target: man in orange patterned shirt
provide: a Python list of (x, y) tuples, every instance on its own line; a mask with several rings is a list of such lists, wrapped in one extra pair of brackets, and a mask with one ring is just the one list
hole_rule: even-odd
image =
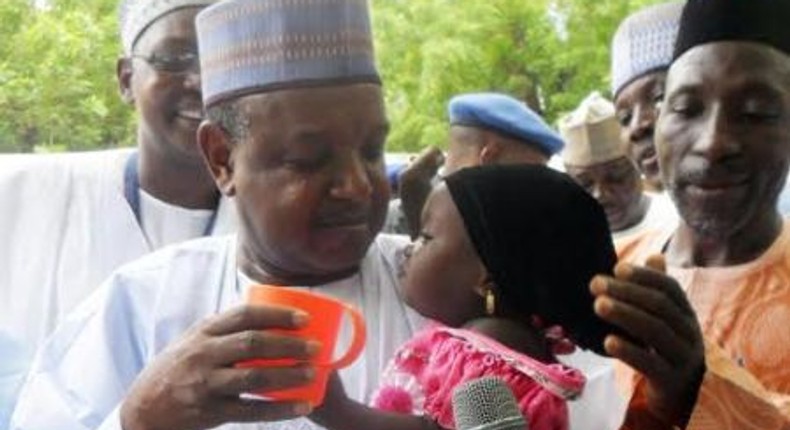
[(612, 336), (605, 341), (607, 350), (637, 371), (632, 380), (634, 389), (624, 429), (790, 429), (790, 227), (777, 211), (777, 201), (790, 165), (790, 13), (790, 0), (690, 0), (685, 7), (656, 132), (656, 141), (663, 180), (682, 217), (677, 229), (649, 232), (636, 246), (621, 250), (621, 260), (645, 265), (649, 268), (620, 264), (615, 278), (596, 277), (590, 288), (598, 297), (595, 310), (605, 319), (624, 328), (632, 338)]

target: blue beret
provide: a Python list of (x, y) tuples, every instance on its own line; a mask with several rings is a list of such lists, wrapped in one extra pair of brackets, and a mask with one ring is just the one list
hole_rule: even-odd
[(563, 149), (564, 143), (560, 136), (537, 114), (523, 103), (509, 96), (495, 93), (475, 93), (456, 96), (451, 100), (448, 107), (450, 124), (487, 129), (495, 131), (524, 142), (535, 146), (548, 155), (554, 155)]

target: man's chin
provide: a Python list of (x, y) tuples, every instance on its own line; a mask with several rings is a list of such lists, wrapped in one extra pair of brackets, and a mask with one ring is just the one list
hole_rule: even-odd
[(706, 212), (697, 212), (685, 214), (681, 210), (681, 215), (687, 226), (697, 235), (715, 240), (721, 240), (732, 236), (740, 230), (747, 224), (748, 220), (744, 213), (727, 216), (727, 214)]
[(339, 272), (344, 271), (358, 267), (365, 256), (374, 238), (366, 237), (364, 238), (357, 238), (344, 243), (333, 242), (328, 247), (326, 243), (316, 245), (312, 248), (314, 267), (324, 272)]
[(325, 283), (332, 282), (353, 276), (360, 268), (361, 262), (365, 254), (360, 257), (350, 257), (342, 259), (338, 258), (328, 261), (320, 256), (316, 256), (315, 260), (310, 266), (312, 267), (310, 277), (321, 279), (325, 279)]

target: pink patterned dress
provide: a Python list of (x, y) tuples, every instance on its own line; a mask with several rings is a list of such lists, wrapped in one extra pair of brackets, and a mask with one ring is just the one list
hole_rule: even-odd
[(454, 388), (468, 381), (487, 376), (498, 377), (508, 384), (513, 392), (522, 412), (527, 418), (530, 430), (567, 430), (569, 425), (566, 401), (580, 395), (586, 380), (581, 372), (559, 363), (545, 364), (509, 348), (485, 336), (468, 330), (434, 327), (422, 331), (400, 348), (398, 352), (385, 371), (379, 388), (374, 394), (370, 404), (377, 409), (393, 412), (430, 416), (444, 428), (455, 429), (452, 406), (452, 395)]

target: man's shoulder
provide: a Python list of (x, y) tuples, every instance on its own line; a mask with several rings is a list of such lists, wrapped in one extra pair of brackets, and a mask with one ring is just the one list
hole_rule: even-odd
[(652, 255), (661, 253), (674, 233), (676, 226), (672, 225), (666, 225), (666, 226), (647, 228), (641, 231), (625, 237), (618, 238), (615, 242), (618, 261), (640, 265), (644, 264), (648, 257)]
[(127, 161), (134, 151), (134, 148), (122, 148), (97, 151), (71, 153), (62, 155), (61, 162), (67, 165), (72, 175), (78, 179), (83, 179), (91, 181), (115, 182), (119, 182), (123, 176), (124, 167)]
[(117, 269), (113, 276), (116, 281), (127, 282), (131, 280), (154, 279), (171, 277), (181, 273), (195, 274), (199, 276), (207, 270), (226, 260), (229, 252), (233, 252), (236, 241), (235, 235), (228, 235), (224, 236), (210, 236), (192, 240), (165, 247), (124, 265)]
[[(199, 239), (163, 248), (120, 267), (106, 280), (104, 285), (76, 313), (78, 318), (86, 319), (99, 308), (122, 309), (129, 318), (135, 318), (148, 327), (155, 327), (163, 324), (169, 334), (179, 333), (195, 322), (219, 309), (220, 299), (226, 286), (225, 279), (230, 252), (235, 249), (235, 236), (219, 236)], [(159, 341), (168, 340), (167, 335)]]
[(38, 187), (52, 191), (58, 189), (62, 190), (66, 189), (68, 184), (74, 181), (91, 186), (106, 182), (111, 179), (117, 181), (121, 179), (124, 164), (134, 149), (130, 148), (85, 152), (38, 154), (8, 154), (0, 156), (0, 187), (11, 186), (25, 189)]
[(71, 166), (78, 167), (84, 167), (88, 165), (101, 164), (105, 164), (109, 162), (118, 161), (123, 162), (136, 150), (133, 148), (117, 148), (113, 149), (91, 151), (52, 153), (34, 154), (30, 153), (18, 154), (3, 154), (0, 158), (0, 165), (18, 170), (50, 168), (57, 166), (67, 167)]

